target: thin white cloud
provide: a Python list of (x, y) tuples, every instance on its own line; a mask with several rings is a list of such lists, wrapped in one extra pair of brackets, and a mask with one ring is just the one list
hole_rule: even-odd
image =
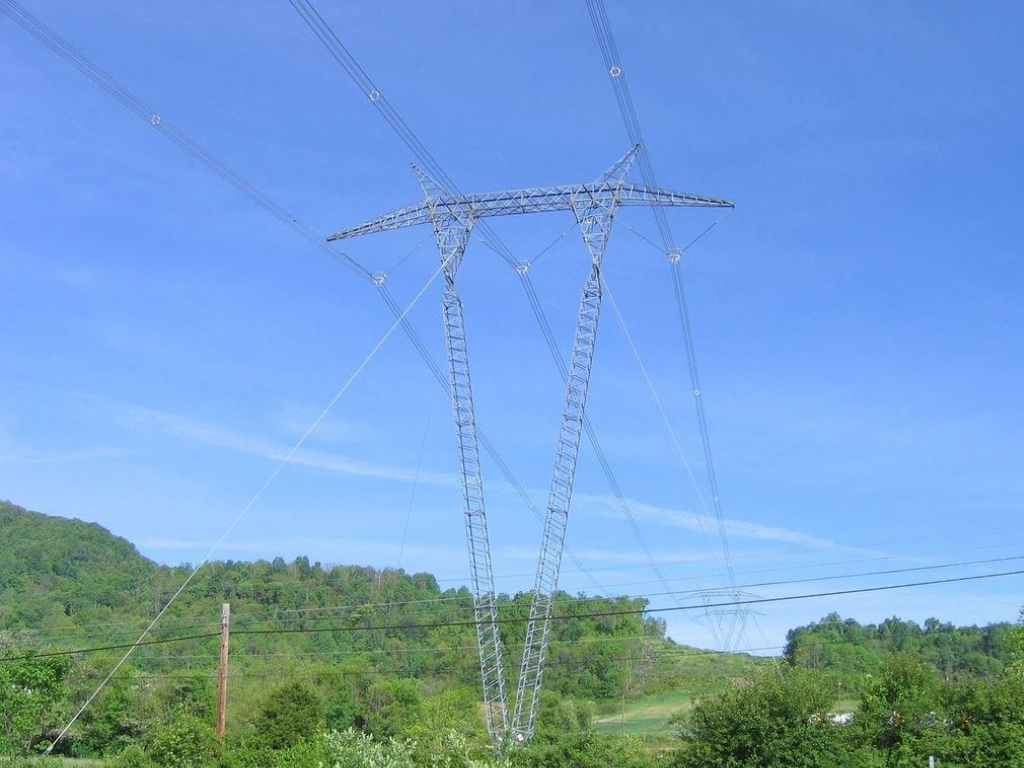
[[(321, 420), (311, 438), (320, 443), (361, 443), (379, 439), (381, 435), (379, 429), (369, 424), (357, 423), (342, 419), (329, 417)], [(281, 412), (277, 417), (281, 429), (289, 435), (297, 438), (304, 434), (317, 415), (313, 409), (286, 401), (281, 408)]]
[[(269, 440), (244, 435), (186, 417), (153, 409), (134, 406), (125, 406), (121, 409), (124, 416), (136, 423), (157, 426), (178, 437), (190, 441), (223, 448), (273, 461), (282, 461), (288, 454), (290, 448)], [(418, 474), (414, 470), (355, 459), (338, 454), (308, 449), (300, 449), (289, 459), (292, 464), (313, 467), (343, 474), (391, 481), (414, 482)], [(455, 478), (449, 474), (421, 470), (418, 477), (419, 482), (440, 487), (449, 487), (455, 485)]]
[[(827, 549), (840, 549), (839, 545), (833, 541), (786, 528), (767, 526), (749, 521), (734, 519), (724, 519), (724, 525), (727, 537), (794, 544), (804, 547)], [(627, 503), (635, 518), (666, 526), (717, 536), (717, 520), (710, 515), (649, 504), (628, 498)], [(609, 496), (577, 494), (574, 501), (578, 511), (621, 520), (625, 515), (616, 498)]]

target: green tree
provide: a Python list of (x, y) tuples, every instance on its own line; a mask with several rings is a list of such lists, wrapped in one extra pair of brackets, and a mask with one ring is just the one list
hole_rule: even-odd
[(1018, 677), (1024, 677), (1024, 608), (1022, 608), (1017, 622), (1013, 629), (1009, 642), (1012, 649), (1012, 658), (1010, 669), (1013, 674)]
[(417, 768), (413, 760), (411, 748), (407, 743), (393, 739), (379, 740), (367, 734), (351, 729), (343, 732), (334, 732), (327, 737), (327, 751), (334, 765), (345, 768)]
[(286, 748), (311, 737), (323, 727), (322, 703), (316, 694), (303, 684), (295, 682), (285, 684), (273, 690), (265, 700), (257, 718), (256, 727), (261, 739), (272, 749), (281, 749)]
[(945, 697), (947, 736), (945, 743), (934, 750), (942, 765), (985, 766), (1024, 766), (1024, 687), (1016, 674), (1009, 674), (998, 680), (977, 679), (950, 686)]
[(916, 766), (929, 755), (939, 753), (945, 738), (945, 720), (941, 704), (941, 679), (936, 670), (918, 657), (905, 654), (892, 654), (880, 673), (871, 679), (863, 694), (861, 704), (851, 730), (867, 744), (879, 751), (884, 757), (886, 766)]
[(47, 727), (53, 725), (72, 665), (69, 657), (58, 656), (45, 658), (0, 658), (0, 754), (27, 754), (35, 741), (42, 738)]
[(329, 730), (343, 731), (353, 727), (359, 714), (359, 706), (351, 686), (348, 682), (343, 680), (329, 700), (326, 710), (326, 724)]
[(92, 757), (119, 752), (144, 734), (146, 725), (139, 701), (133, 690), (133, 685), (129, 677), (115, 677), (84, 712), (78, 723), (78, 733), (74, 740), (74, 753), (78, 756)]
[(198, 719), (182, 714), (173, 724), (156, 727), (152, 733), (148, 753), (154, 762), (163, 768), (208, 768), (214, 759), (217, 749), (217, 741), (213, 728)]
[(405, 679), (379, 680), (372, 683), (367, 692), (364, 716), (364, 729), (375, 736), (382, 737), (405, 735), (418, 719), (422, 702), (420, 694), (414, 683)]
[(683, 733), (685, 747), (678, 755), (678, 768), (765, 768), (813, 768), (834, 764), (845, 752), (842, 728), (830, 722), (827, 715), (836, 697), (836, 688), (832, 682), (811, 671), (797, 667), (763, 671), (751, 684), (738, 687), (700, 703), (685, 721)]

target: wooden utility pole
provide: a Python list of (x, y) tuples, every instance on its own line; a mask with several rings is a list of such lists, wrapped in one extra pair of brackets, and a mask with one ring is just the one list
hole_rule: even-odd
[(223, 737), (225, 732), (227, 683), (229, 640), (230, 610), (230, 603), (222, 603), (221, 633), (217, 699), (217, 719), (216, 732), (219, 737)]

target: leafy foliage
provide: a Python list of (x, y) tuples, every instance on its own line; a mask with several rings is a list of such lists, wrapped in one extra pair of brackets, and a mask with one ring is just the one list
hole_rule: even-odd
[[(666, 638), (663, 621), (642, 618), (643, 600), (558, 595), (546, 681), (536, 739), (494, 757), (482, 725), (468, 591), (441, 588), (431, 575), (353, 566), (326, 567), (303, 558), (274, 561), (213, 563), (203, 569), (151, 636), (155, 639), (199, 635), (187, 641), (141, 647), (78, 722), (61, 746), (71, 756), (114, 758), (114, 768), (282, 768), (301, 765), (347, 768), (651, 768), (655, 766), (743, 768), (770, 765), (780, 768), (912, 768), (937, 755), (943, 767), (1024, 766), (1024, 626), (959, 627), (930, 620), (923, 626), (895, 619), (867, 626), (835, 615), (791, 633), (781, 671), (744, 655), (689, 654)], [(0, 503), (0, 636), (11, 657), (38, 650), (131, 642), (191, 570), (159, 566), (96, 525), (52, 518)], [(0, 660), (0, 753), (25, 755), (39, 750), (113, 666), (119, 651)], [(658, 697), (690, 710), (678, 720), (681, 739), (652, 748), (647, 741), (595, 731), (596, 712), (625, 711), (626, 698), (649, 701)], [(232, 603), (236, 633), (232, 637), (227, 739), (213, 736), (218, 611), (223, 600)], [(501, 625), (511, 671), (521, 650), (521, 624), (511, 620)], [(500, 596), (502, 617), (523, 620), (529, 611), (528, 595)], [(836, 722), (830, 714), (839, 698), (855, 702), (852, 722)]]
[(867, 673), (879, 673), (892, 653), (912, 653), (950, 679), (968, 675), (994, 675), (1003, 671), (1013, 660), (1017, 642), (1017, 629), (1011, 623), (998, 623), (983, 627), (960, 627), (931, 618), (922, 625), (892, 617), (879, 624), (862, 625), (852, 619), (845, 619), (833, 612), (818, 622), (791, 630), (788, 634), (784, 655), (791, 663), (811, 669), (828, 670), (849, 684), (855, 685)]
[(213, 760), (217, 750), (216, 738), (212, 728), (205, 723), (189, 716), (181, 716), (172, 724), (159, 727), (154, 731), (149, 744), (148, 754), (156, 764), (162, 768), (206, 768)]
[(323, 729), (323, 717), (321, 700), (307, 686), (294, 682), (285, 684), (272, 691), (263, 704), (256, 721), (256, 731), (271, 749), (279, 749), (291, 747), (301, 741), (311, 738)]
[(839, 745), (840, 732), (828, 722), (827, 715), (836, 697), (836, 688), (820, 676), (799, 668), (785, 668), (779, 671), (765, 669), (752, 684), (738, 687), (697, 707), (685, 721), (684, 732), (691, 746), (681, 753), (677, 766), (681, 768), (727, 765), (731, 768), (759, 768), (766, 765), (784, 767), (824, 765), (841, 752)]
[(23, 754), (29, 751), (34, 737), (40, 734), (45, 728), (53, 723), (57, 706), (63, 697), (67, 677), (71, 669), (71, 661), (68, 657), (32, 658), (20, 660), (7, 660), (0, 657), (0, 754)]

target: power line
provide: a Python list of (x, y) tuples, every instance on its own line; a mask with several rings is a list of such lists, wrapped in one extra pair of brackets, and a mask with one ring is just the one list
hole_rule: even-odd
[(328, 246), (323, 237), (266, 194), (256, 185), (229, 167), (215, 155), (197, 142), (71, 44), (43, 22), (21, 6), (16, 0), (0, 0), (0, 9), (27, 32), (110, 95), (124, 107), (247, 197), (272, 216), (332, 258), (365, 278), (370, 278), (370, 272), (352, 256)]
[[(730, 586), (736, 587), (727, 532), (725, 527), (710, 435), (703, 400), (696, 358), (695, 348), (680, 264), (682, 251), (676, 248), (673, 233), (665, 212), (655, 208), (654, 214), (672, 274), (673, 289), (686, 352), (687, 366), (697, 415), (709, 486), (718, 526), (719, 537)], [(657, 184), (648, 146), (644, 137), (603, 0), (586, 0), (589, 15), (627, 134), (632, 143), (641, 145), (642, 149), (638, 159), (641, 173), (646, 184), (655, 188)]]
[[(775, 603), (880, 592), (927, 586), (969, 582), (1024, 575), (1024, 570), (1010, 571), (839, 590), (770, 597), (753, 597), (741, 600), (722, 601), (708, 604), (582, 612), (551, 616), (553, 620), (558, 621), (576, 618), (595, 618), (638, 615)], [(293, 628), (242, 629), (232, 633), (239, 635), (275, 635), (325, 633), (367, 632), (475, 626), (478, 622), (471, 620), (367, 626)], [(60, 651), (53, 651), (0, 658), (0, 663), (42, 658), (83, 654), (137, 647), (159, 645), (219, 637), (218, 631), (176, 637), (145, 640), (132, 644), (120, 644)], [(528, 617), (498, 617), (498, 624), (523, 624), (528, 622)]]
[[(392, 315), (400, 321), (402, 328), (425, 363), (447, 392), (447, 383), (431, 354), (413, 328), (401, 314), (401, 310), (378, 273), (372, 273), (350, 256), (327, 245), (322, 236), (296, 218), (289, 212), (166, 119), (119, 82), (14, 0), (0, 0), (0, 9), (46, 46), (115, 98), (121, 105), (156, 129), (214, 173), (238, 189), (281, 222), (336, 260), (340, 260), (371, 281)], [(491, 442), (481, 433), (478, 438), (502, 474), (538, 520), (542, 522), (542, 517), (523, 487)], [(567, 549), (566, 553), (581, 572), (587, 573), (585, 566)], [(409, 252), (392, 268), (397, 268), (413, 252)], [(601, 586), (595, 577), (587, 575), (596, 586)]]
[[(388, 669), (379, 669), (355, 671), (341, 670), (304, 670), (292, 677), (355, 677), (355, 678), (402, 674), (409, 671), (407, 667), (395, 667)], [(751, 661), (757, 658), (746, 653), (738, 654), (725, 654), (716, 650), (690, 649), (676, 649), (655, 650), (653, 659), (666, 658), (707, 656), (733, 659), (745, 657)], [(605, 662), (636, 662), (645, 660), (644, 656), (612, 656), (610, 657), (591, 657), (580, 659), (565, 659), (549, 661), (549, 665), (560, 667), (585, 666), (598, 661)], [(140, 675), (126, 675), (119, 678), (136, 680), (159, 679), (178, 679), (187, 680), (199, 677), (211, 677), (216, 673), (199, 673), (197, 674), (165, 675), (144, 674)], [(233, 672), (230, 676), (234, 678), (280, 679), (280, 674)], [(474, 671), (478, 669), (478, 665), (449, 665), (444, 669), (453, 670)], [(769, 646), (749, 649), (751, 651), (767, 651), (780, 649), (784, 646)], [(89, 676), (82, 676), (77, 679), (90, 679)]]
[[(290, 617), (292, 613), (322, 613), (373, 609), (388, 613), (392, 607), (436, 603), (466, 602), (465, 608), (471, 607), (468, 596), (450, 596), (427, 599), (356, 604), (285, 610), (270, 616), (247, 616), (243, 611), (238, 613), (239, 618), (238, 629), (265, 623), (282, 623), (288, 621), (314, 622), (332, 620), (334, 616)], [(1024, 560), (1024, 554), (1006, 557), (990, 558), (899, 568), (771, 581), (754, 582), (737, 585), (738, 590), (873, 577), (1002, 563)], [(698, 589), (688, 590), (675, 590), (637, 594), (609, 595), (571, 598), (574, 605), (602, 602), (645, 600), (666, 595), (681, 596), (699, 594), (702, 590)], [(70, 630), (59, 634), (53, 633), (19, 640), (0, 643), (0, 647), (43, 643), (51, 640), (71, 637), (86, 638), (91, 635)], [(178, 631), (214, 625), (208, 622), (174, 628)], [(505, 603), (500, 607), (511, 608), (514, 603)]]
[[(883, 545), (903, 544), (907, 542), (940, 540), (952, 538), (964, 539), (995, 534), (1021, 531), (1024, 526), (1003, 526), (986, 529), (968, 528), (940, 534), (893, 538), (872, 542), (864, 542), (853, 545), (839, 546), (829, 541), (802, 547), (793, 547), (756, 553), (746, 557), (735, 557), (734, 563), (754, 561), (759, 562), (768, 557), (788, 557), (792, 555), (817, 552), (823, 550), (841, 550), (860, 551)], [(1017, 544), (1001, 543), (968, 547), (945, 548), (923, 552), (906, 552), (899, 555), (880, 555), (876, 557), (841, 560), (773, 568), (745, 570), (736, 574), (760, 573), (811, 567), (819, 567), (897, 559), (1008, 546)], [(649, 567), (648, 563), (629, 563), (605, 566), (591, 566), (592, 571), (609, 571), (630, 570)], [(713, 555), (703, 558), (689, 558), (681, 563), (663, 560), (659, 562), (663, 565), (667, 565), (714, 561)], [(525, 573), (506, 573), (495, 577), (499, 579), (523, 578), (532, 575)], [(450, 584), (460, 582), (465, 577), (436, 579), (438, 584)], [(669, 581), (677, 581), (690, 577), (672, 577)], [(631, 582), (635, 584), (653, 582)]]
[[(997, 544), (947, 548), (924, 551), (911, 551), (895, 555), (837, 560), (737, 571), (737, 575), (751, 575), (811, 568), (827, 568), (844, 565), (928, 557), (958, 552), (970, 552), (1016, 546), (1017, 542), (1002, 542)], [(341, 605), (308, 606), (288, 609), (267, 608), (270, 613), (263, 617), (243, 615), (244, 621), (283, 621), (295, 614), (348, 610), (369, 606), (400, 606), (453, 601), (466, 598), (455, 595), (409, 600)], [(56, 637), (109, 635), (111, 627), (128, 627), (128, 631), (144, 626), (146, 619), (129, 621), (77, 624), (70, 631), (56, 635), (51, 634), (39, 635), (39, 630), (11, 627), (0, 632), (11, 636), (32, 633), (31, 639), (1, 641), (0, 647), (31, 642), (42, 642)], [(1021, 526), (1005, 526), (981, 531), (973, 529), (951, 534), (911, 537), (891, 541), (896, 542), (942, 539), (954, 535), (960, 537), (982, 534), (1011, 532), (1019, 530)], [(209, 621), (168, 627), (166, 617), (162, 626), (168, 630), (186, 631), (216, 625)], [(684, 576), (668, 576), (667, 582), (692, 581), (696, 583), (714, 574), (689, 574)], [(641, 580), (606, 584), (602, 588), (637, 586), (659, 583), (659, 581)], [(940, 564), (941, 568), (1001, 561), (1002, 557), (954, 563)], [(642, 566), (624, 566), (620, 565), (598, 570), (618, 570)], [(531, 574), (505, 574), (502, 578), (521, 578)], [(879, 574), (875, 572), (845, 575), (848, 577)], [(783, 550), (782, 554), (804, 551), (800, 549)], [(102, 632), (86, 631), (98, 627), (102, 628)], [(790, 582), (767, 582), (773, 584)], [(216, 562), (209, 567), (216, 567)]]
[[(707, 514), (710, 511), (683, 450), (677, 435), (669, 419), (653, 381), (634, 341), (628, 327), (605, 277), (602, 281), (614, 313), (629, 347), (648, 388), (652, 405), (664, 428), (676, 455), (677, 460), (684, 470), (697, 495), (701, 505)], [(707, 534), (700, 516), (696, 516), (702, 534), (707, 540)]]
[[(650, 658), (660, 660), (688, 657), (709, 656), (714, 658), (734, 660), (738, 657), (759, 658), (750, 654), (784, 650), (790, 643), (774, 645), (765, 640), (765, 645), (747, 647), (740, 651), (723, 652), (716, 649), (703, 649), (684, 646), (676, 646), (670, 641), (662, 641), (665, 645), (646, 644), (645, 648)], [(324, 651), (290, 654), (252, 654), (246, 657), (255, 662), (268, 657), (293, 656), (297, 658), (311, 656), (319, 657), (348, 656), (371, 654), (378, 656), (390, 656), (413, 653), (436, 653), (440, 651), (474, 651), (476, 646), (444, 646), (431, 648), (388, 649), (381, 651), (344, 651), (338, 652)], [(146, 673), (121, 676), (114, 679), (190, 679), (199, 676), (215, 677), (215, 672), (203, 672), (194, 668), (186, 668), (190, 671), (175, 675), (161, 675)], [(306, 676), (326, 676), (336, 674), (393, 674), (408, 671), (408, 665), (391, 670), (371, 669), (355, 672), (338, 672), (331, 670), (305, 668), (297, 671)], [(602, 644), (615, 642), (630, 643), (645, 640), (640, 636), (616, 638), (585, 638), (575, 641), (552, 641), (551, 645), (576, 645), (586, 643)], [(851, 641), (844, 639), (817, 639), (800, 642), (797, 650), (811, 650), (849, 645)], [(600, 661), (630, 660), (600, 655), (593, 655), (580, 659), (565, 660), (574, 663), (589, 663)], [(824, 621), (811, 624), (810, 628), (843, 625), (843, 621)], [(473, 665), (442, 665), (445, 670), (460, 668), (474, 672), (479, 666)], [(209, 659), (211, 654), (201, 655), (175, 655), (172, 659)], [(233, 671), (231, 676), (248, 677), (265, 677), (261, 674)], [(98, 675), (83, 675), (75, 673), (75, 679), (99, 679)], [(266, 676), (271, 679), (281, 678), (281, 672)], [(868, 638), (873, 642), (884, 645), (884, 641), (878, 638)], [(296, 670), (287, 670), (295, 677)], [(877, 625), (859, 625), (864, 627)]]

